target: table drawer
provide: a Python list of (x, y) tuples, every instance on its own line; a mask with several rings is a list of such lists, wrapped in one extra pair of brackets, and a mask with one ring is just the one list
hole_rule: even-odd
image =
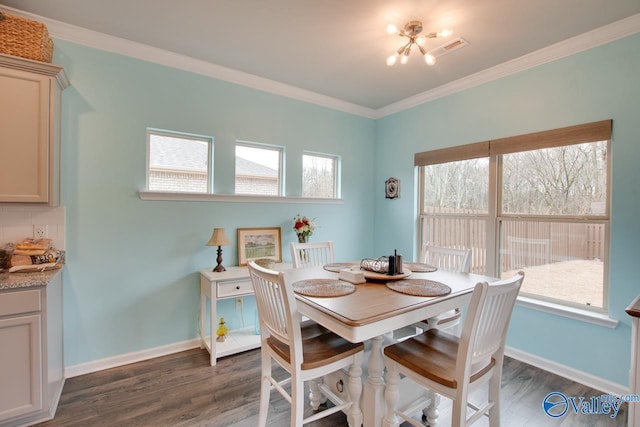
[(238, 295), (242, 295), (251, 294), (254, 292), (251, 280), (249, 279), (242, 279), (244, 280), (231, 281), (219, 282), (217, 288), (217, 298), (221, 298), (230, 297)]
[(0, 293), (0, 316), (12, 315), (24, 313), (41, 311), (40, 296), (40, 290), (28, 290), (26, 291), (20, 291)]

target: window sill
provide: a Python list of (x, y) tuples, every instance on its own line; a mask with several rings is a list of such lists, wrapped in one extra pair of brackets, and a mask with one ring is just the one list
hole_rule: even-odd
[(609, 328), (617, 328), (618, 320), (611, 318), (606, 314), (594, 312), (587, 310), (539, 300), (532, 298), (519, 296), (517, 300), (517, 305), (531, 309), (541, 311), (552, 314), (590, 323)]
[(217, 194), (170, 192), (144, 191), (139, 191), (139, 196), (141, 200), (159, 201), (192, 201), (215, 202), (230, 202), (253, 203), (294, 203), (317, 204), (344, 204), (343, 199), (323, 198), (294, 197), (276, 196), (241, 195), (229, 194)]

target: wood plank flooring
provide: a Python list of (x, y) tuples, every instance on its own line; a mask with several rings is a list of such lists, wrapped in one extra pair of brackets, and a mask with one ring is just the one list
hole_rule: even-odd
[[(55, 419), (38, 425), (42, 427), (57, 427), (90, 426), (94, 427), (137, 426), (170, 427), (179, 426), (226, 427), (255, 427), (257, 423), (260, 367), (260, 349), (220, 359), (214, 368), (208, 365), (208, 354), (205, 350), (194, 349), (187, 351), (68, 379), (65, 384)], [(562, 426), (601, 426), (614, 427), (626, 425), (627, 409), (624, 403), (616, 418), (612, 419), (605, 415), (577, 415), (570, 411), (563, 418), (551, 419), (542, 411), (542, 401), (548, 392), (559, 391), (568, 396), (585, 397), (598, 396), (602, 393), (509, 358), (505, 358), (502, 391), (502, 425), (507, 427)], [(289, 426), (289, 404), (275, 390), (272, 394), (268, 426)], [(315, 427), (338, 427), (347, 426), (346, 418), (341, 412), (309, 425)], [(441, 426), (450, 426), (450, 402), (444, 399), (441, 408)], [(488, 420), (482, 419), (475, 425), (488, 427)], [(284, 379), (284, 371), (273, 370)]]

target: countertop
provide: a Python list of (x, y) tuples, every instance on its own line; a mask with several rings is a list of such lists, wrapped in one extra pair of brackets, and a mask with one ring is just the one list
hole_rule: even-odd
[(30, 288), (31, 287), (40, 287), (47, 286), (51, 280), (55, 275), (60, 274), (62, 269), (49, 270), (42, 272), (30, 272), (28, 273), (24, 272), (4, 273), (0, 274), (0, 291), (6, 290)]

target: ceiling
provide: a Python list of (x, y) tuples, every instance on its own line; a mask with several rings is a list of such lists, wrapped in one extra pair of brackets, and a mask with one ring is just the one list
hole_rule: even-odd
[[(3, 5), (55, 20), (180, 54), (374, 110), (381, 108), (633, 15), (640, 13), (640, 0), (395, 0), (184, 0), (180, 1), (136, 0), (0, 0)], [(386, 26), (391, 22), (401, 28), (409, 20), (422, 20), (425, 32), (452, 29), (453, 35), (445, 39), (430, 39), (425, 47), (429, 50), (457, 37), (463, 37), (469, 45), (438, 58), (436, 65), (430, 68), (414, 50), (407, 65), (386, 66), (385, 60), (402, 45), (401, 37), (386, 34)]]

